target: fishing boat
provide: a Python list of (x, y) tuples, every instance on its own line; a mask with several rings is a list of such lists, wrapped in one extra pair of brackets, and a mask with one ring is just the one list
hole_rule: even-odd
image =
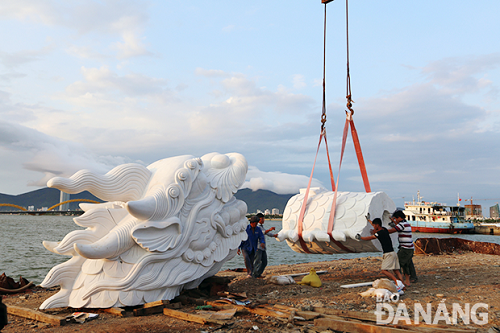
[(465, 208), (457, 204), (456, 206), (450, 206), (442, 203), (423, 201), (421, 200), (420, 191), (417, 194), (417, 201), (405, 202), (404, 206), (405, 206), (404, 212), (406, 216), (407, 220), (410, 224), (413, 232), (438, 233), (453, 234), (470, 233), (474, 233), (474, 224), (469, 220), (465, 220)]

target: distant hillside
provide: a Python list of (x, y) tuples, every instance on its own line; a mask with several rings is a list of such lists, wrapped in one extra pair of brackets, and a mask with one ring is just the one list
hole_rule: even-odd
[(254, 213), (258, 210), (264, 211), (266, 209), (273, 210), (271, 209), (275, 208), (279, 209), (279, 213), (282, 214), (287, 203), (290, 198), (296, 194), (286, 194), (282, 195), (266, 190), (261, 190), (253, 191), (250, 189), (241, 189), (236, 193), (235, 197), (240, 200), (241, 200), (247, 203), (249, 213)]
[[(253, 191), (249, 189), (242, 189), (235, 194), (236, 198), (246, 202), (249, 213), (255, 213), (258, 209), (262, 211), (266, 209), (272, 210), (274, 208), (278, 208), (281, 215), (289, 198), (295, 194), (280, 195), (270, 191), (264, 190)], [(0, 194), (0, 203), (6, 203), (18, 205), (24, 207), (35, 206), (35, 210), (45, 207), (49, 208), (59, 202), (60, 194), (59, 190), (51, 188), (44, 188), (18, 195), (14, 195)], [(102, 201), (88, 192), (82, 192), (82, 193), (71, 195), (69, 199), (89, 199)], [(74, 210), (78, 208), (78, 202), (70, 203), (70, 210)], [(13, 210), (13, 207), (0, 207), (0, 210), (7, 211)]]
[[(23, 207), (34, 206), (35, 211), (36, 210), (46, 206), (48, 208), (60, 202), (60, 191), (53, 188), (43, 188), (37, 190), (18, 195), (14, 195), (0, 194), (0, 203), (14, 204)], [(86, 191), (81, 193), (70, 195), (70, 199), (89, 199), (102, 202), (102, 201)], [(69, 209), (74, 210), (78, 209), (79, 202), (69, 203)], [(15, 208), (9, 207), (0, 207), (0, 210), (7, 211), (15, 210)]]

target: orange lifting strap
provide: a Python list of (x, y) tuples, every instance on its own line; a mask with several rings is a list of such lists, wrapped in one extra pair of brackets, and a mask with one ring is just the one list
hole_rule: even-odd
[(351, 134), (353, 141), (366, 193), (371, 192), (365, 165), (359, 140), (353, 119), (354, 110), (352, 108), (351, 89), (349, 67), (348, 10), (348, 0), (346, 0), (346, 18), (347, 52), (347, 74), (346, 91), (347, 107), (349, 111), (346, 111), (346, 120), (343, 132), (340, 158), (337, 182), (335, 183), (331, 165), (327, 140), (325, 124), (326, 122), (326, 91), (325, 86), (326, 50), (326, 7), (327, 3), (333, 0), (321, 0), (325, 4), (324, 27), (324, 40), (323, 83), (323, 97), (322, 104), (321, 127), (320, 136), (316, 154), (313, 166), (306, 191), (304, 195), (304, 199), (302, 204), (298, 222), (298, 234), (299, 242), (303, 250), (307, 253), (311, 253), (308, 248), (302, 236), (303, 230), (303, 221), (307, 206), (308, 198), (312, 180), (319, 149), (324, 138), (328, 162), (332, 189), (335, 193), (333, 199), (327, 232), (332, 242), (346, 252), (353, 252), (342, 244), (334, 239), (332, 235), (336, 208), (337, 194), (337, 190), (339, 186), (340, 171), (346, 144), (349, 127), (351, 128)]

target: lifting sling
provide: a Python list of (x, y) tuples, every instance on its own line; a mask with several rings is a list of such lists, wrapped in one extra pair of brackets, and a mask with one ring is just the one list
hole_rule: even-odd
[(326, 86), (325, 82), (326, 56), (326, 11), (327, 3), (333, 0), (322, 0), (325, 6), (324, 13), (324, 29), (323, 62), (323, 93), (322, 104), (321, 127), (320, 136), (315, 158), (308, 184), (304, 197), (299, 216), (298, 223), (298, 234), (299, 242), (303, 250), (307, 253), (311, 253), (308, 248), (302, 236), (303, 228), (303, 221), (305, 214), (310, 189), (317, 157), (322, 140), (324, 139), (328, 162), (332, 189), (334, 193), (327, 231), (331, 241), (333, 243), (346, 252), (353, 252), (338, 241), (333, 238), (332, 234), (336, 209), (337, 194), (339, 186), (340, 171), (347, 139), (348, 132), (350, 127), (353, 141), (366, 193), (371, 192), (365, 165), (359, 140), (353, 119), (354, 110), (352, 108), (351, 88), (349, 68), (349, 44), (348, 21), (348, 0), (346, 0), (346, 14), (347, 68), (346, 97), (347, 100), (346, 121), (344, 126), (339, 164), (336, 184), (335, 182), (332, 170), (329, 153), (325, 126), (326, 120)]

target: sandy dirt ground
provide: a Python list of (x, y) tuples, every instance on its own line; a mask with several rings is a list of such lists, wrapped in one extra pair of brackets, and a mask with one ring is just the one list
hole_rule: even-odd
[[(449, 329), (472, 329), (479, 333), (493, 332), (496, 327), (500, 328), (500, 256), (472, 253), (455, 252), (451, 254), (439, 255), (415, 255), (414, 260), (418, 275), (418, 282), (407, 288), (406, 292), (401, 298), (412, 318), (415, 303), (421, 303), (425, 309), (426, 303), (431, 303), (434, 310), (443, 302), (451, 313), (453, 303), (458, 303), (463, 309), (467, 303), (471, 306), (478, 303), (487, 303), (488, 323), (483, 325), (459, 323)], [(246, 278), (246, 272), (220, 271), (217, 276), (227, 276), (232, 278), (228, 291), (238, 293), (246, 292), (248, 298), (254, 302), (291, 306), (303, 310), (310, 310), (316, 307), (355, 311), (361, 313), (374, 312), (377, 303), (374, 298), (361, 297), (359, 293), (365, 291), (369, 287), (341, 288), (341, 285), (373, 281), (382, 277), (379, 273), (381, 258), (377, 257), (364, 258), (268, 267), (265, 272), (266, 276), (308, 272), (312, 267), (319, 271), (325, 270), (328, 272), (320, 275), (322, 286), (317, 288), (295, 284), (287, 285), (268, 284), (265, 279)], [(99, 313), (99, 318), (82, 324), (72, 323), (58, 327), (36, 321), (9, 315), (9, 323), (1, 333), (22, 332), (166, 332), (335, 332), (314, 328), (313, 321), (305, 325), (291, 325), (271, 317), (266, 317), (248, 313), (237, 313), (228, 326), (222, 328), (216, 324), (197, 324), (171, 318), (161, 314), (138, 317), (119, 317), (106, 313)], [(4, 303), (36, 310), (42, 302), (56, 291), (35, 288), (31, 293), (4, 296)], [(49, 314), (64, 316), (71, 314), (75, 309), (63, 308), (44, 311)], [(180, 311), (195, 313), (195, 305), (183, 305)], [(302, 277), (296, 277), (295, 281), (300, 281)], [(94, 312), (91, 308), (83, 311)], [(480, 311), (487, 312), (483, 307)]]

